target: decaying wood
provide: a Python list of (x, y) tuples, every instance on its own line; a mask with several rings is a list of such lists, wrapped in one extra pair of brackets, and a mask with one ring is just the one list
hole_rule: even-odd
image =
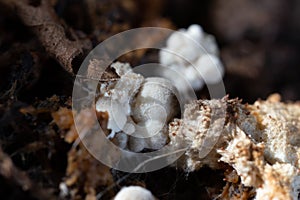
[[(5, 0), (4, 3), (13, 8), (13, 11), (18, 15), (25, 25), (29, 27), (37, 36), (47, 52), (53, 57), (61, 64), (64, 69), (71, 73), (73, 73), (72, 63), (73, 59), (81, 54), (83, 54), (86, 49), (91, 49), (91, 42), (88, 40), (79, 38), (72, 29), (65, 29), (56, 14), (53, 8), (48, 0), (33, 1), (25, 0)], [(68, 38), (66, 34), (68, 30), (70, 37)]]
[[(256, 199), (297, 199), (299, 194), (300, 185), (300, 103), (281, 103), (279, 95), (271, 95), (267, 101), (258, 101), (251, 105), (244, 105), (237, 99), (232, 99), (224, 98), (220, 100), (199, 100), (187, 105), (182, 119), (176, 120), (170, 124), (170, 137), (171, 141), (170, 145), (181, 145), (189, 146), (188, 150), (177, 164), (188, 171), (194, 171), (206, 165), (214, 169), (233, 167), (240, 179), (243, 186), (256, 189)], [(213, 115), (213, 110), (219, 110), (221, 109), (225, 110), (226, 115)], [(209, 129), (214, 130), (214, 126), (223, 126), (219, 131), (209, 135)], [(220, 120), (219, 124), (213, 123), (213, 117), (216, 122), (224, 116), (226, 120)], [(226, 194), (223, 199), (227, 199)], [(209, 148), (209, 152), (205, 151)]]

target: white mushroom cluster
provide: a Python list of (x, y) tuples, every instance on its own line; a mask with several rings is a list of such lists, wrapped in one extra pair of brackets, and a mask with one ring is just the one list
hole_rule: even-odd
[(144, 149), (151, 149), (156, 150), (161, 148), (167, 143), (168, 135), (168, 124), (178, 113), (180, 107), (176, 98), (176, 89), (172, 86), (171, 82), (166, 79), (153, 77), (149, 78), (144, 78), (142, 75), (134, 73), (129, 65), (124, 63), (116, 62), (111, 65), (119, 76), (119, 80), (117, 81), (102, 83), (100, 87), (100, 96), (96, 103), (96, 110), (99, 112), (107, 112), (109, 116), (107, 128), (111, 130), (110, 138), (117, 138), (120, 147), (136, 152), (142, 151)]
[(208, 84), (215, 84), (221, 81), (224, 73), (224, 68), (219, 58), (219, 51), (214, 36), (205, 33), (199, 25), (191, 25), (187, 30), (181, 29), (170, 35), (166, 42), (166, 47), (160, 50), (159, 55), (159, 60), (162, 65), (176, 71), (177, 76), (182, 76), (175, 79), (172, 77), (174, 73), (167, 70), (162, 71), (164, 76), (171, 80), (176, 80), (175, 85), (180, 91), (184, 91), (191, 86), (195, 90), (201, 89), (205, 83)]

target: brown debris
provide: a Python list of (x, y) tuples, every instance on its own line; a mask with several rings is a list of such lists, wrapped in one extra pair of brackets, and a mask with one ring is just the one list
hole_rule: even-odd
[(118, 80), (119, 78), (119, 77), (115, 71), (111, 67), (105, 66), (106, 61), (95, 59), (91, 59), (93, 60), (90, 60), (87, 71), (87, 78), (90, 79), (98, 80), (103, 81), (111, 81)]
[[(70, 192), (72, 199), (81, 199), (84, 197), (87, 199), (92, 197), (95, 199), (98, 192), (102, 189), (108, 186), (113, 184), (113, 179), (110, 170), (110, 168), (104, 165), (97, 160), (87, 151), (83, 145), (80, 145), (79, 149), (71, 149), (68, 155), (68, 165), (66, 174), (66, 178), (64, 182), (71, 190)], [(80, 190), (83, 189), (84, 194), (81, 197)]]
[(67, 38), (65, 31), (67, 31), (62, 25), (57, 17), (53, 8), (50, 4), (48, 0), (43, 0), (37, 1), (36, 0), (37, 4), (31, 4), (32, 1), (26, 0), (14, 0), (10, 1), (5, 1), (3, 2), (14, 8), (15, 11), (21, 19), (25, 25), (32, 29), (37, 36), (47, 52), (57, 60), (67, 72), (73, 73), (72, 62), (75, 57), (83, 53), (85, 49), (90, 49), (91, 45), (89, 40), (80, 40), (74, 33), (71, 29), (69, 31), (73, 38), (71, 39)]
[(72, 110), (68, 109), (64, 107), (61, 107), (57, 112), (53, 112), (52, 115), (54, 121), (61, 130), (65, 130), (68, 129), (74, 124)]
[(240, 180), (240, 178), (237, 173), (233, 168), (229, 168), (224, 171), (225, 178), (226, 184), (224, 187), (222, 193), (215, 199), (222, 200), (247, 200), (255, 197), (255, 188), (251, 187), (247, 187), (242, 184)]
[(31, 180), (27, 177), (26, 173), (23, 172), (18, 170), (14, 165), (12, 161), (8, 155), (6, 155), (0, 148), (0, 174), (5, 177), (5, 178), (10, 179), (18, 185), (22, 187), (22, 189), (26, 191), (32, 188), (32, 184)]
[[(60, 108), (57, 112), (51, 114), (55, 122), (63, 132), (67, 130), (69, 131), (63, 136), (66, 142), (73, 143), (73, 147), (71, 149), (68, 153), (68, 163), (65, 180), (60, 184), (65, 184), (69, 189), (69, 194), (71, 197), (71, 199), (83, 199), (83, 198), (92, 200), (96, 199), (96, 195), (104, 188), (113, 184), (113, 178), (111, 173), (110, 168), (103, 164), (92, 156), (85, 147), (83, 143), (79, 142), (78, 134), (77, 130), (82, 133), (84, 130), (88, 131), (89, 127), (92, 128), (95, 122), (91, 118), (91, 110), (89, 109), (82, 110), (76, 117), (78, 117), (79, 124), (75, 127), (75, 126), (71, 109), (64, 108)], [(102, 120), (100, 121), (105, 121), (104, 116), (105, 115), (101, 115)], [(106, 195), (113, 195), (109, 190)]]
[(25, 172), (18, 169), (14, 164), (9, 156), (3, 152), (1, 148), (0, 149), (0, 175), (2, 176), (9, 181), (18, 186), (24, 191), (30, 192), (32, 196), (41, 199), (55, 199), (53, 195), (53, 191), (45, 189), (43, 189), (35, 184), (28, 176)]

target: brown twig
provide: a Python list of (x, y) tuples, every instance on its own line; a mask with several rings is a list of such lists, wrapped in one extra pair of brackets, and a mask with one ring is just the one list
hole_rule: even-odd
[[(86, 50), (91, 48), (91, 42), (88, 40), (80, 40), (78, 37), (77, 39), (75, 34), (72, 34), (73, 40), (67, 38), (64, 27), (61, 24), (53, 8), (50, 3), (46, 0), (39, 0), (35, 1), (25, 0), (4, 0), (4, 3), (13, 8), (18, 16), (20, 17), (24, 24), (30, 28), (35, 33), (47, 52), (53, 57), (61, 64), (64, 69), (73, 74), (72, 62), (76, 56), (78, 56)], [(70, 32), (73, 33), (72, 29)]]

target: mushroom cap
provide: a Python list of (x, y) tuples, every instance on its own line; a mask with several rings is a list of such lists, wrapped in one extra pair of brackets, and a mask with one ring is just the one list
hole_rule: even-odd
[(115, 197), (114, 200), (155, 200), (155, 198), (150, 191), (142, 187), (138, 186), (131, 186), (127, 187), (123, 187), (118, 193)]

